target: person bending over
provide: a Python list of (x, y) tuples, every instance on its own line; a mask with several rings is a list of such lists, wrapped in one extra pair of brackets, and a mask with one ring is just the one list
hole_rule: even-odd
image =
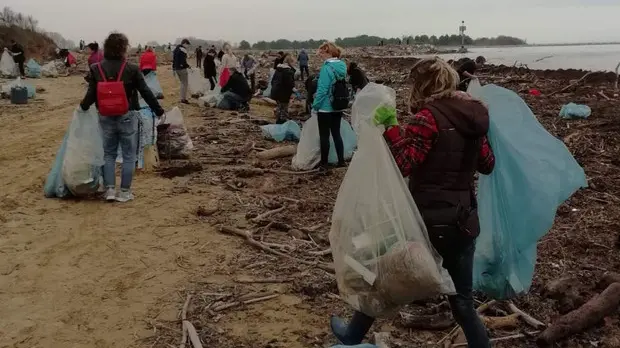
[(252, 93), (248, 82), (240, 71), (239, 72), (237, 67), (230, 67), (231, 75), (226, 85), (222, 89), (222, 98), (217, 107), (224, 110), (236, 110), (245, 111), (249, 110), (249, 102), (252, 96)]

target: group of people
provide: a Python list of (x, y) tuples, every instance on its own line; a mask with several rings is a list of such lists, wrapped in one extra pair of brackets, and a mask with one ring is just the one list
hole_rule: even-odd
[[(455, 319), (463, 329), (470, 347), (483, 348), (491, 347), (486, 330), (475, 309), (472, 293), (473, 258), (476, 238), (480, 230), (473, 184), (476, 171), (488, 175), (494, 170), (495, 157), (486, 136), (489, 128), (489, 115), (485, 105), (459, 89), (462, 80), (454, 67), (439, 58), (422, 59), (411, 69), (410, 76), (409, 118), (405, 125), (398, 122), (396, 109), (387, 106), (377, 109), (373, 119), (376, 124), (385, 126), (384, 138), (402, 174), (410, 178), (409, 187), (426, 225), (431, 242), (443, 259), (443, 266), (449, 272), (457, 293), (448, 297)], [(92, 104), (112, 106), (100, 90), (105, 82), (118, 81), (122, 83), (127, 104), (117, 115), (100, 115), (100, 123), (103, 129), (105, 160), (103, 175), (107, 200), (127, 201), (132, 199), (131, 185), (135, 163), (138, 121), (134, 111), (139, 110), (138, 93), (158, 117), (165, 112), (145, 82), (142, 72), (154, 68), (146, 64), (139, 67), (126, 61), (128, 41), (124, 34), (113, 33), (105, 40), (103, 58), (90, 66), (91, 77), (86, 94), (79, 107), (86, 111)], [(354, 89), (362, 88), (367, 80), (354, 64), (346, 65), (341, 58), (342, 50), (330, 41), (319, 46), (318, 53), (323, 62), (318, 74), (316, 91), (313, 95), (311, 108), (318, 118), (321, 151), (320, 169), (328, 168), (329, 136), (333, 138), (340, 167), (345, 165), (340, 127), (343, 111), (348, 105), (343, 104), (342, 83), (348, 75), (354, 75)], [(219, 80), (226, 79), (221, 91), (235, 93), (244, 101), (252, 95), (245, 75), (251, 73), (252, 65), (236, 64), (236, 58), (227, 45), (221, 58), (223, 68)], [(335, 316), (331, 321), (331, 328), (338, 340), (345, 344), (352, 345), (361, 343), (374, 321), (372, 317), (356, 311), (349, 323)], [(295, 57), (283, 53), (275, 65), (272, 96), (276, 97), (280, 108), (284, 108), (294, 86)], [(188, 40), (184, 40), (175, 49), (174, 69), (182, 83), (186, 83), (188, 65), (187, 56)], [(114, 169), (119, 145), (123, 154), (120, 191), (116, 191)], [(218, 59), (213, 50), (209, 50), (206, 55)]]

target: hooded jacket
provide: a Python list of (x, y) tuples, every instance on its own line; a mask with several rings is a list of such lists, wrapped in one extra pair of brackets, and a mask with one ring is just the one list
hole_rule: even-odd
[(350, 78), (350, 83), (354, 91), (363, 89), (369, 82), (368, 78), (358, 65), (354, 63), (351, 63), (348, 73)]
[(332, 97), (333, 87), (337, 79), (346, 79), (347, 71), (347, 67), (344, 62), (337, 58), (330, 58), (325, 61), (320, 71), (318, 81), (317, 90), (312, 107), (313, 110), (321, 112), (330, 112), (339, 111), (332, 108)]
[(487, 108), (479, 101), (470, 99), (450, 98), (444, 98), (429, 103), (423, 107), (431, 111), (437, 125), (438, 135), (435, 143), (429, 152), (424, 162), (410, 178), (410, 191), (428, 227), (443, 225), (455, 225), (464, 226), (471, 230), (473, 236), (477, 236), (479, 229), (477, 225), (477, 217), (475, 196), (473, 188), (475, 174), (478, 169), (478, 164), (482, 139), (487, 134), (489, 127), (489, 117)]
[(92, 52), (88, 58), (88, 65), (90, 66), (94, 64), (99, 63), (104, 59), (103, 53), (101, 49)]
[(289, 101), (294, 89), (295, 85), (295, 69), (287, 64), (279, 64), (276, 70), (272, 79), (271, 99), (275, 100), (282, 103), (285, 103)]
[(142, 55), (140, 58), (140, 70), (150, 69), (151, 70), (155, 71), (157, 66), (157, 58), (155, 54), (152, 50), (146, 50)]
[(214, 49), (210, 49), (205, 56), (203, 65), (205, 78), (214, 77), (216, 77), (217, 73), (217, 69), (215, 60), (217, 55), (217, 53)]
[(182, 45), (177, 45), (173, 52), (173, 64), (172, 66), (173, 70), (182, 70), (186, 69), (190, 67), (188, 63), (187, 62), (187, 56), (188, 56), (186, 48)]
[(237, 95), (246, 102), (250, 100), (252, 96), (252, 92), (247, 80), (245, 78), (240, 72), (234, 71), (231, 75), (227, 83), (221, 90), (222, 93), (231, 92)]

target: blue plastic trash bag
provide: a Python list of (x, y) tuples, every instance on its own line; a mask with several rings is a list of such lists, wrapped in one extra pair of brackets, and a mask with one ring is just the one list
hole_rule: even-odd
[(563, 106), (560, 111), (559, 116), (564, 119), (580, 119), (578, 118), (584, 119), (588, 118), (591, 114), (591, 109), (589, 106), (572, 103), (570, 103)]
[(18, 78), (10, 82), (3, 85), (2, 86), (2, 93), (9, 95), (10, 95), (12, 87), (26, 87), (28, 92), (28, 98), (31, 99), (35, 97), (36, 95), (36, 89), (34, 86), (18, 77)]
[(56, 156), (51, 169), (46, 179), (44, 187), (44, 194), (46, 198), (64, 198), (70, 196), (70, 193), (62, 177), (62, 166), (66, 149), (67, 138), (69, 133), (67, 132), (58, 150), (57, 151)]
[(373, 344), (360, 344), (358, 345), (351, 346), (343, 345), (339, 345), (333, 346), (330, 348), (378, 348), (378, 346)]
[(272, 139), (277, 142), (281, 142), (285, 140), (298, 141), (301, 133), (301, 128), (295, 121), (289, 120), (282, 124), (272, 124), (261, 126), (261, 129), (264, 137), (268, 139)]
[(158, 80), (157, 75), (155, 71), (152, 71), (145, 75), (145, 80), (148, 86), (156, 97), (158, 98), (162, 98), (163, 96), (163, 91), (161, 86)]
[(41, 76), (41, 67), (34, 59), (30, 59), (26, 65), (26, 76), (32, 78), (40, 78)]
[(490, 176), (481, 175), (478, 184), (478, 205), (481, 233), (477, 240), (474, 264), (474, 287), (495, 299), (508, 299), (527, 292), (531, 286), (536, 260), (536, 243), (552, 228), (557, 208), (580, 188), (587, 186), (584, 170), (580, 167), (562, 141), (549, 134), (538, 121), (524, 101), (512, 91), (493, 85), (480, 86), (472, 81), (469, 92), (489, 106), (490, 126), (488, 137), (496, 158), (495, 170)]

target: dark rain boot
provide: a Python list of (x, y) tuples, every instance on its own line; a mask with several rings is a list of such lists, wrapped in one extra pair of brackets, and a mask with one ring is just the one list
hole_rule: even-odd
[(375, 319), (362, 313), (356, 311), (348, 325), (346, 323), (343, 319), (336, 317), (332, 317), (330, 321), (330, 325), (333, 333), (340, 342), (345, 345), (356, 345), (361, 343), (373, 324)]

